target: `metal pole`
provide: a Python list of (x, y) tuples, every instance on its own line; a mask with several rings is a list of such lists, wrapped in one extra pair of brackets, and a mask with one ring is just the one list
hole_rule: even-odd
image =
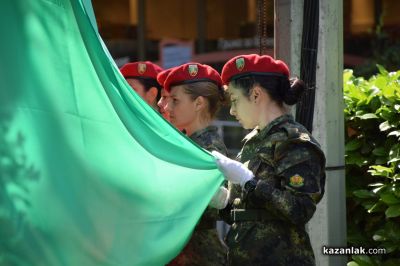
[[(307, 226), (316, 259), (316, 265), (330, 266), (345, 265), (347, 260), (346, 256), (330, 256), (322, 254), (322, 247), (346, 247), (346, 216), (345, 193), (345, 176), (344, 169), (340, 169), (344, 164), (344, 131), (342, 78), (343, 72), (343, 1), (320, 0), (320, 12), (316, 85), (316, 97), (314, 113), (313, 134), (320, 143), (326, 155), (327, 161), (327, 166), (333, 169), (338, 166), (340, 170), (328, 170), (327, 174), (324, 197), (317, 207), (315, 214)], [(294, 0), (275, 0), (275, 37), (274, 41), (275, 57), (287, 62), (291, 70), (291, 76), (300, 76), (300, 68), (303, 7), (304, 1)]]
[(346, 247), (346, 211), (344, 157), (344, 129), (343, 72), (343, 1), (320, 0), (320, 21), (316, 81), (316, 97), (314, 115), (313, 134), (319, 141), (326, 155), (327, 173), (324, 198), (317, 207), (316, 213), (309, 224), (309, 230), (316, 257), (317, 265), (346, 265), (347, 256), (328, 256), (322, 254), (322, 245), (333, 247)]
[(274, 58), (281, 59), (287, 63), (291, 71), (291, 76), (296, 76), (300, 77), (300, 63), (301, 51), (302, 29), (303, 22), (302, 17), (303, 13), (303, 1), (283, 0), (275, 0), (274, 5), (275, 12), (274, 13)]

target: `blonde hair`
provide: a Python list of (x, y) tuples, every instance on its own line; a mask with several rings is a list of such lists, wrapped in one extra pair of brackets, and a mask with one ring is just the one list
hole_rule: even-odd
[(210, 119), (214, 119), (221, 106), (226, 103), (226, 99), (224, 90), (216, 85), (215, 83), (207, 81), (202, 81), (198, 82), (195, 82), (182, 85), (186, 94), (190, 95), (191, 99), (194, 100), (198, 97), (201, 96), (207, 99), (208, 104), (208, 108), (207, 113), (210, 117)]

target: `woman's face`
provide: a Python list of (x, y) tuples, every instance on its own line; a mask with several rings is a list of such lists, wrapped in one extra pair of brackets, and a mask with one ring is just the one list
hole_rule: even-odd
[(170, 122), (178, 128), (184, 129), (191, 125), (195, 119), (197, 115), (196, 108), (196, 103), (192, 100), (190, 95), (185, 92), (183, 86), (174, 86), (171, 90), (170, 95), (170, 99), (167, 105), (166, 109), (169, 113), (170, 117)]
[(257, 125), (257, 111), (258, 111), (256, 106), (252, 100), (252, 94), (251, 92), (250, 97), (246, 96), (241, 89), (235, 87), (230, 84), (228, 90), (230, 97), (231, 103), (230, 114), (235, 117), (242, 126), (246, 129), (254, 129)]
[(154, 97), (150, 91), (146, 91), (145, 88), (140, 81), (136, 79), (128, 78), (127, 81), (128, 83), (139, 96), (146, 101), (149, 105), (153, 106), (154, 102)]
[(170, 121), (170, 115), (168, 109), (167, 111), (167, 106), (169, 102), (171, 97), (170, 98), (170, 93), (169, 93), (164, 89), (162, 89), (161, 92), (161, 97), (157, 104), (159, 108), (161, 114), (166, 120)]

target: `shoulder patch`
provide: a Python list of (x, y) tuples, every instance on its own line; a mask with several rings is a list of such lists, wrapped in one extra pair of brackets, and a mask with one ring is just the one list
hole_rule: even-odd
[(301, 176), (297, 174), (292, 176), (291, 175), (289, 182), (290, 186), (298, 188), (298, 187), (302, 187), (304, 184), (304, 178)]

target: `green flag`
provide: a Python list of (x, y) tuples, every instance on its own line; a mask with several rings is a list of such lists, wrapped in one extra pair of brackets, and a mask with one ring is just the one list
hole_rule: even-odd
[(77, 266), (106, 265), (163, 265), (177, 255), (188, 239), (196, 223), (223, 179), (211, 155), (198, 147), (170, 125), (129, 87), (110, 57), (97, 32), (90, 2), (78, 0), (1, 0), (0, 5), (0, 131), (0, 265), (35, 265), (46, 266), (69, 265)]

